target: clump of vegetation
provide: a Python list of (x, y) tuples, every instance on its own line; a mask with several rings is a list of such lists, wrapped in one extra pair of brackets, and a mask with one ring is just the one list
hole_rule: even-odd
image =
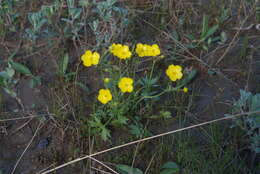
[(247, 136), (250, 141), (250, 145), (249, 147), (255, 154), (255, 156), (259, 154), (260, 152), (260, 132), (259, 134), (260, 128), (260, 120), (259, 113), (254, 113), (260, 110), (260, 95), (259, 93), (254, 95), (250, 92), (244, 91), (245, 90), (240, 90), (240, 98), (236, 101), (234, 102), (232, 112), (235, 113), (247, 112), (252, 113), (249, 117), (243, 118), (235, 119), (235, 125), (240, 127), (242, 130), (246, 131)]
[[(113, 43), (109, 48), (109, 52), (118, 59), (108, 62), (103, 58), (106, 56), (102, 56), (97, 52), (93, 52), (87, 49), (81, 57), (84, 66), (88, 68), (92, 66), (98, 66), (100, 73), (105, 75), (107, 79), (104, 83), (104, 88), (100, 89), (97, 98), (99, 102), (105, 106), (98, 104), (98, 102), (90, 119), (89, 124), (92, 129), (94, 134), (100, 134), (103, 140), (108, 140), (110, 133), (108, 127), (112, 126), (116, 126), (120, 127), (127, 126), (130, 122), (135, 120), (134, 116), (138, 115), (139, 108), (142, 108), (144, 101), (147, 106), (153, 99), (159, 100), (161, 96), (167, 93), (178, 92), (185, 86), (195, 77), (196, 71), (184, 72), (182, 66), (170, 64), (164, 72), (160, 72), (161, 75), (157, 74), (156, 78), (163, 79), (161, 76), (168, 75), (168, 82), (161, 81), (160, 90), (154, 91), (149, 90), (152, 95), (148, 94), (144, 95), (144, 91), (148, 91), (150, 86), (145, 85), (144, 83), (140, 83), (140, 79), (147, 79), (152, 80), (154, 78), (154, 69), (159, 62), (165, 58), (161, 54), (161, 50), (157, 44), (150, 45), (138, 43), (135, 49), (135, 53), (131, 53), (129, 46), (120, 44)], [(149, 59), (149, 58), (153, 59), (152, 69), (151, 67), (146, 75), (137, 75), (135, 71), (141, 63), (141, 60)], [(140, 115), (138, 121), (138, 125), (142, 127), (142, 116)], [(183, 88), (186, 93), (188, 88)], [(112, 59), (111, 54), (108, 59)], [(170, 81), (177, 82), (172, 84)], [(131, 125), (130, 129), (134, 127)], [(155, 82), (153, 85), (157, 85)], [(102, 81), (101, 77), (100, 81)]]

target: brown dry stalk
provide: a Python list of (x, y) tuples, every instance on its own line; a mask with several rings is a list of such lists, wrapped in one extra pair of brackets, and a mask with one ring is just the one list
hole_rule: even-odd
[(46, 174), (57, 170), (64, 167), (80, 161), (88, 158), (102, 154), (113, 150), (120, 149), (120, 148), (135, 144), (153, 139), (164, 136), (179, 132), (190, 129), (195, 128), (213, 123), (215, 123), (224, 120), (229, 120), (238, 117), (247, 115), (248, 116), (252, 115), (253, 114), (260, 114), (260, 110), (258, 110), (258, 111), (242, 113), (229, 116), (209, 121), (208, 121), (198, 124), (186, 127), (171, 131), (163, 133), (149, 137), (141, 139), (124, 144), (120, 145), (101, 151), (88, 155), (78, 158), (63, 164), (56, 167), (52, 169), (46, 171), (40, 174)]
[(98, 160), (92, 157), (89, 158), (91, 159), (103, 166), (116, 174), (120, 174), (119, 173), (115, 171), (111, 168), (105, 164)]
[[(232, 40), (227, 48), (224, 52), (223, 54), (216, 63), (216, 65), (220, 63), (225, 57), (226, 55), (234, 45), (234, 44), (236, 41), (240, 33), (240, 30), (238, 30)], [(241, 27), (240, 28), (242, 28), (249, 17), (248, 15), (241, 23), (240, 25)]]
[(56, 116), (53, 114), (46, 114), (38, 115), (36, 116), (31, 114), (31, 116), (21, 117), (14, 118), (8, 119), (4, 119), (0, 120), (0, 122), (5, 122), (10, 121), (21, 120), (34, 118), (38, 118), (52, 116)]

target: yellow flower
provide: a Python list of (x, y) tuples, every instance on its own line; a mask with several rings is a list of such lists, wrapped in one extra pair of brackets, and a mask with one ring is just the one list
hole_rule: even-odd
[(93, 52), (89, 50), (86, 50), (84, 54), (81, 56), (81, 60), (83, 61), (83, 65), (87, 67), (89, 67), (93, 65), (97, 65), (99, 62), (100, 57), (99, 53), (95, 52), (91, 53)]
[(166, 71), (167, 76), (171, 79), (169, 80), (175, 81), (181, 79), (183, 77), (182, 68), (182, 67), (178, 65), (172, 65), (174, 64), (170, 65), (169, 65), (167, 70)]
[(93, 52), (92, 57), (92, 63), (93, 65), (97, 65), (99, 62), (100, 57), (99, 53), (95, 52)]
[(113, 43), (109, 48), (110, 52), (115, 56), (121, 59), (127, 59), (131, 57), (132, 55), (132, 53), (130, 51), (128, 46), (127, 45), (117, 44)]
[(188, 92), (188, 88), (186, 87), (184, 87), (183, 90), (184, 93), (187, 93)]
[(111, 78), (104, 78), (104, 83), (109, 83), (110, 79)]
[(151, 54), (152, 56), (156, 56), (160, 55), (161, 51), (160, 53), (160, 49), (158, 45), (157, 44), (153, 44), (151, 47)]
[(137, 54), (139, 57), (152, 56), (156, 56), (160, 55), (161, 51), (160, 53), (160, 49), (158, 45), (156, 44), (150, 45), (138, 43), (136, 46), (136, 50), (135, 50)]
[(122, 78), (121, 78), (118, 84), (118, 86), (123, 93), (128, 92), (129, 92), (129, 93), (133, 91), (133, 82), (134, 82), (132, 78), (124, 77)]
[(89, 50), (87, 50), (81, 57), (82, 62), (83, 60), (83, 65), (87, 67), (91, 66), (92, 64), (92, 57), (91, 59), (92, 55), (92, 52)]
[(135, 50), (139, 57), (143, 57), (147, 54), (145, 54), (147, 49), (147, 45), (146, 45), (139, 43), (136, 45), (136, 50)]
[(103, 104), (105, 104), (112, 100), (112, 95), (109, 89), (100, 89), (99, 91), (98, 100)]

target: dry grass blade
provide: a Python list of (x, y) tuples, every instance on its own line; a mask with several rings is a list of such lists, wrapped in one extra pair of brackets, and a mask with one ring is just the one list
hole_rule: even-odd
[(0, 120), (0, 122), (5, 122), (10, 121), (21, 120), (35, 118), (39, 118), (47, 116), (55, 116), (52, 114), (45, 114), (43, 115), (33, 116), (21, 117), (8, 119), (4, 119)]
[(71, 161), (63, 164), (47, 171), (46, 171), (41, 174), (46, 174), (57, 170), (64, 167), (80, 161), (88, 158), (102, 154), (113, 150), (120, 149), (120, 148), (135, 144), (153, 139), (164, 136), (187, 130), (210, 124), (225, 120), (229, 120), (237, 117), (244, 116), (249, 116), (253, 114), (258, 114), (260, 113), (260, 109), (259, 111), (242, 113), (229, 116), (209, 121), (194, 125), (171, 131), (160, 134), (153, 136), (141, 139), (124, 144), (107, 149), (94, 153), (93, 154), (84, 156)]
[(111, 168), (105, 164), (98, 160), (92, 157), (89, 158), (96, 162), (102, 165), (103, 166), (116, 174), (120, 174), (119, 173), (115, 171)]
[(149, 162), (147, 167), (144, 173), (144, 174), (148, 174), (148, 172), (154, 159), (157, 154), (158, 153), (154, 153), (154, 154), (151, 159), (150, 162)]
[(56, 164), (51, 164), (51, 165), (43, 169), (36, 174), (42, 173), (42, 172), (47, 170), (55, 165)]
[[(223, 54), (216, 63), (216, 65), (220, 63), (225, 57), (226, 55), (232, 47), (234, 44), (240, 33), (240, 30), (238, 30), (235, 35), (231, 42), (227, 48), (224, 52)], [(248, 15), (244, 21), (243, 19), (241, 26), (243, 26), (247, 20), (249, 16)]]
[(103, 174), (112, 174), (112, 173), (104, 171), (100, 169), (93, 167), (90, 168), (92, 169), (102, 173)]
[(12, 134), (14, 134), (23, 128), (28, 124), (30, 123), (28, 122), (30, 122), (34, 119), (32, 118), (31, 118), (22, 125), (16, 129), (16, 130), (11, 133)]

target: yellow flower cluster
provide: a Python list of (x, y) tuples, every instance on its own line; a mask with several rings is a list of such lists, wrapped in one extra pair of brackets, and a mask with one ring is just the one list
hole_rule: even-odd
[(123, 93), (128, 92), (129, 92), (129, 93), (133, 91), (133, 82), (134, 82), (132, 78), (126, 77), (122, 77), (124, 78), (121, 78), (118, 84), (118, 86)]
[(105, 104), (112, 100), (112, 95), (109, 89), (100, 89), (99, 91), (98, 100), (103, 104)]
[(169, 80), (175, 81), (181, 79), (183, 75), (182, 71), (182, 67), (178, 65), (174, 65), (172, 64), (170, 65), (169, 65), (166, 71), (167, 76), (171, 79)]
[[(150, 45), (138, 43), (136, 47), (136, 52), (139, 57), (152, 56), (157, 56), (161, 54), (160, 49), (158, 45), (156, 44)], [(113, 43), (109, 48), (110, 52), (115, 56), (116, 56), (121, 59), (126, 59), (131, 58), (132, 54), (127, 45), (117, 44)], [(81, 57), (84, 66), (89, 67), (93, 65), (97, 65), (99, 63), (100, 57), (99, 53), (97, 52), (93, 52), (89, 50), (86, 50), (84, 54)], [(179, 80), (183, 77), (182, 68), (181, 66), (172, 64), (167, 67), (166, 73), (170, 80), (175, 81)], [(121, 92), (126, 93), (126, 92), (130, 93), (133, 91), (134, 87), (133, 85), (134, 81), (132, 78), (126, 77), (122, 77), (119, 81), (117, 85)], [(109, 89), (100, 89), (99, 92), (97, 99), (103, 104), (105, 104), (112, 100), (112, 95)], [(109, 78), (105, 78), (103, 83), (109, 83), (110, 79)], [(188, 88), (184, 87), (183, 92), (188, 92)]]
[[(128, 93), (132, 92), (134, 87), (133, 86), (134, 80), (132, 78), (126, 77), (124, 77), (120, 79), (118, 83), (118, 87), (120, 88), (121, 92), (125, 93), (126, 92), (130, 92)], [(113, 99), (111, 98), (113, 98), (111, 93), (109, 89), (100, 89), (99, 92), (98, 99), (102, 104), (106, 104), (110, 101)], [(106, 79), (108, 79), (107, 77)]]
[(81, 56), (81, 60), (83, 61), (83, 65), (87, 67), (89, 67), (93, 65), (97, 65), (99, 62), (100, 56), (98, 52), (93, 52), (89, 50), (86, 50), (84, 54)]
[(129, 46), (120, 44), (117, 44), (113, 43), (109, 48), (110, 52), (115, 56), (121, 59), (129, 59), (132, 55), (131, 51), (129, 50)]
[(160, 49), (158, 45), (156, 44), (150, 45), (138, 43), (136, 46), (136, 50), (135, 50), (139, 57), (152, 56), (156, 56), (160, 55), (161, 51), (160, 53)]

